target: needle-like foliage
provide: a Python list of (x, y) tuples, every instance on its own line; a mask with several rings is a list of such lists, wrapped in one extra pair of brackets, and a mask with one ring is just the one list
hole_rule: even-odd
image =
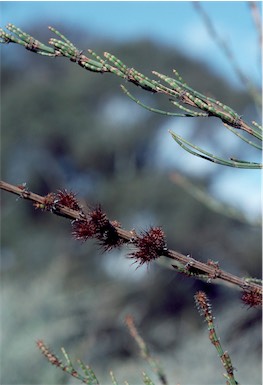
[[(151, 71), (159, 80), (150, 79), (136, 70), (125, 65), (121, 60), (110, 53), (104, 51), (104, 57), (101, 57), (88, 48), (88, 57), (63, 35), (53, 27), (48, 28), (59, 38), (51, 38), (48, 45), (42, 43), (12, 24), (8, 24), (6, 27), (12, 34), (6, 32), (0, 28), (0, 43), (14, 43), (22, 45), (28, 50), (32, 52), (51, 57), (66, 57), (71, 61), (76, 63), (88, 71), (100, 73), (111, 73), (149, 92), (161, 94), (167, 96), (170, 103), (181, 112), (171, 112), (154, 108), (146, 105), (134, 96), (122, 85), (121, 86), (124, 93), (135, 102), (142, 107), (152, 112), (168, 116), (189, 117), (202, 118), (215, 117), (221, 120), (225, 127), (249, 145), (262, 151), (262, 126), (254, 121), (249, 125), (244, 121), (240, 115), (229, 106), (213, 98), (206, 96), (190, 87), (182, 78), (179, 74), (177, 70), (173, 70), (174, 77), (168, 76), (155, 71)], [(212, 162), (225, 166), (239, 168), (254, 169), (263, 168), (261, 163), (232, 158), (226, 159), (211, 153), (189, 142), (174, 132), (170, 130), (171, 137), (185, 150), (193, 155)], [(241, 135), (239, 131), (244, 131), (246, 135)]]

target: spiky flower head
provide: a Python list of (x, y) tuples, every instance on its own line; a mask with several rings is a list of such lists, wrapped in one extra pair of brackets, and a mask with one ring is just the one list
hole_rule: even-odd
[(166, 245), (165, 236), (163, 230), (159, 227), (151, 227), (149, 231), (144, 231), (141, 236), (137, 236), (133, 242), (137, 249), (135, 252), (130, 253), (130, 258), (132, 258), (141, 265), (150, 263), (151, 261), (156, 259), (163, 255), (166, 250)]

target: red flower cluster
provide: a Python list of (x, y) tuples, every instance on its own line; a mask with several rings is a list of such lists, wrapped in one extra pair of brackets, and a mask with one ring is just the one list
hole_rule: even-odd
[(243, 292), (241, 299), (244, 303), (250, 307), (261, 307), (262, 305), (262, 297), (260, 293), (256, 290), (255, 291), (247, 292)]
[(65, 206), (73, 210), (79, 211), (81, 209), (78, 202), (76, 198), (76, 194), (71, 192), (69, 192), (65, 189), (66, 190), (60, 190), (59, 189), (57, 193), (50, 193), (45, 196), (43, 204), (41, 203), (37, 203), (33, 205), (37, 208), (43, 209), (41, 210), (51, 211), (56, 208), (56, 204), (57, 205)]
[[(99, 206), (89, 213), (87, 219), (79, 220), (74, 221), (72, 225), (73, 226), (73, 230), (72, 234), (76, 239), (85, 241), (89, 238), (96, 238), (99, 242), (105, 251), (108, 251), (115, 247), (119, 246), (124, 242), (119, 236), (117, 232), (115, 227), (111, 224), (105, 213), (102, 211), (100, 206)], [(121, 226), (118, 224), (119, 228)]]
[(93, 238), (95, 235), (95, 230), (90, 220), (86, 219), (80, 220), (78, 219), (72, 222), (72, 224), (73, 232), (72, 230), (72, 235), (73, 235), (75, 239), (85, 241), (90, 238)]
[(152, 227), (149, 231), (145, 231), (141, 236), (137, 236), (134, 241), (134, 245), (139, 249), (131, 253), (130, 254), (130, 258), (134, 258), (139, 265), (147, 264), (153, 260), (158, 258), (162, 255), (167, 251), (164, 232), (160, 227)]
[(76, 194), (72, 192), (68, 192), (65, 188), (65, 190), (58, 190), (58, 191), (55, 195), (54, 204), (57, 204), (68, 207), (69, 208), (75, 210), (80, 210), (80, 207), (78, 202), (76, 198)]

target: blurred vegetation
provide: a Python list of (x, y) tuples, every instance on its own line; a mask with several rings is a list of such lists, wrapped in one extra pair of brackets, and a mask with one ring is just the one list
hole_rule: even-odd
[[(70, 224), (63, 219), (36, 211), (30, 204), (3, 192), (2, 197), (2, 261), (3, 315), (2, 383), (14, 384), (69, 383), (69, 377), (46, 364), (36, 352), (34, 341), (41, 337), (57, 350), (63, 346), (73, 355), (92, 365), (102, 383), (111, 368), (120, 382), (126, 378), (131, 385), (140, 382), (140, 365), (136, 358), (137, 351), (124, 326), (124, 318), (127, 313), (134, 314), (143, 336), (152, 348), (160, 356), (169, 379), (180, 383), (211, 384), (216, 370), (220, 384), (222, 369), (200, 326), (199, 314), (194, 310), (193, 295), (197, 289), (205, 289), (213, 302), (215, 313), (221, 323), (221, 336), (228, 342), (234, 364), (243, 383), (252, 378), (259, 385), (260, 359), (260, 312), (255, 310), (245, 311), (238, 299), (239, 293), (230, 289), (198, 282), (179, 275), (157, 264), (139, 269), (123, 256), (125, 252), (103, 254), (92, 241), (82, 245), (70, 237)], [(151, 225), (161, 225), (166, 233), (169, 247), (205, 261), (209, 258), (219, 261), (221, 267), (241, 276), (258, 276), (261, 269), (261, 228), (226, 217), (205, 207), (169, 179), (170, 172), (185, 173), (181, 161), (179, 167), (172, 168), (158, 159), (158, 137), (168, 135), (166, 127), (171, 128), (176, 120), (146, 111), (123, 95), (119, 87), (120, 81), (115, 77), (89, 73), (63, 59), (50, 59), (31, 54), (18, 46), (2, 46), (2, 131), (1, 154), (2, 179), (15, 184), (26, 182), (31, 190), (41, 195), (64, 187), (78, 193), (78, 198), (89, 204), (101, 203), (110, 218), (119, 220), (125, 228), (144, 229)], [(68, 30), (63, 27), (63, 32), (82, 48), (90, 48), (99, 53), (107, 50), (146, 75), (153, 69), (167, 74), (175, 67), (193, 88), (214, 96), (250, 119), (256, 119), (253, 104), (246, 92), (230, 88), (224, 78), (217, 78), (203, 63), (193, 62), (177, 51), (158, 46), (150, 41), (139, 41), (118, 45), (110, 41), (87, 40), (85, 32)], [(204, 141), (223, 151), (225, 146), (215, 120), (186, 119), (181, 121), (186, 132), (191, 121), (191, 136), (200, 142)], [(211, 165), (207, 173), (190, 176), (191, 180), (209, 191), (215, 179), (224, 171), (221, 166)], [(146, 95), (141, 90), (131, 89), (140, 99), (157, 108), (167, 109), (161, 97)], [(236, 154), (254, 150), (237, 141), (231, 145)], [(45, 41), (45, 36), (39, 36), (39, 26), (28, 31), (34, 36)], [(174, 142), (174, 151), (181, 157), (183, 152)], [(249, 341), (250, 350), (248, 356), (244, 341)], [(246, 172), (231, 170), (242, 178)], [(209, 361), (209, 368), (202, 367)], [(189, 373), (189, 362), (193, 373)]]

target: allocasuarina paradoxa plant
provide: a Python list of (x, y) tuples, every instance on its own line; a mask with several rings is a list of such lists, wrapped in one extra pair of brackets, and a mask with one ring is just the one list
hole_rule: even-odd
[[(245, 122), (240, 115), (231, 108), (218, 100), (206, 96), (195, 90), (188, 85), (177, 72), (177, 70), (173, 70), (174, 77), (168, 76), (155, 71), (152, 72), (159, 80), (150, 79), (133, 68), (128, 67), (119, 59), (107, 52), (104, 53), (104, 58), (100, 57), (96, 53), (89, 49), (88, 52), (90, 57), (86, 56), (83, 52), (75, 47), (69, 40), (53, 27), (48, 28), (61, 39), (51, 38), (48, 45), (42, 43), (13, 25), (9, 24), (5, 27), (14, 34), (7, 33), (0, 28), (0, 38), (2, 43), (14, 43), (22, 45), (28, 50), (32, 52), (50, 57), (65, 57), (88, 71), (104, 74), (105, 73), (111, 73), (143, 89), (152, 93), (158, 93), (166, 96), (171, 104), (179, 109), (182, 112), (169, 112), (152, 108), (142, 103), (137, 99), (121, 84), (121, 87), (125, 94), (144, 108), (156, 113), (172, 116), (204, 118), (217, 117), (222, 121), (223, 125), (240, 139), (252, 147), (262, 150), (262, 126), (253, 120), (250, 125)], [(194, 155), (218, 164), (231, 167), (253, 169), (262, 168), (262, 164), (233, 158), (228, 159), (224, 159), (201, 148), (189, 142), (177, 134), (171, 131), (172, 138), (185, 150)]]
[[(134, 230), (124, 230), (118, 221), (109, 219), (100, 205), (84, 211), (82, 206), (76, 198), (76, 194), (63, 189), (56, 192), (52, 192), (45, 196), (38, 195), (32, 192), (24, 185), (17, 186), (1, 181), (0, 187), (4, 190), (15, 194), (34, 203), (35, 208), (62, 216), (71, 220), (72, 234), (76, 240), (85, 241), (92, 238), (96, 240), (104, 252), (127, 245), (129, 249), (127, 257), (135, 261), (138, 265), (148, 264), (163, 257), (171, 260), (171, 267), (185, 276), (210, 282), (230, 283), (241, 291), (241, 300), (250, 307), (260, 306), (262, 302), (262, 287), (259, 280), (248, 277), (238, 277), (222, 269), (216, 261), (209, 260), (205, 263), (189, 256), (168, 248), (164, 231), (161, 227), (150, 227), (139, 234)], [(7, 28), (14, 34), (7, 33), (1, 29), (0, 36), (2, 43), (16, 43), (21, 45), (32, 52), (51, 57), (66, 57), (88, 71), (99, 73), (111, 73), (153, 94), (158, 93), (166, 96), (171, 104), (179, 109), (179, 112), (169, 112), (152, 108), (144, 104), (137, 99), (122, 85), (122, 89), (125, 94), (141, 106), (155, 113), (174, 116), (202, 118), (216, 117), (222, 121), (223, 125), (239, 138), (251, 146), (261, 150), (262, 134), (262, 127), (254, 121), (251, 125), (245, 122), (240, 115), (230, 107), (217, 100), (206, 96), (191, 88), (181, 77), (175, 69), (172, 77), (153, 71), (158, 80), (150, 79), (134, 69), (128, 67), (112, 54), (105, 52), (102, 58), (92, 51), (88, 49), (89, 57), (81, 52), (64, 36), (54, 28), (50, 28), (60, 39), (51, 38), (48, 45), (41, 43), (12, 24), (8, 24)], [(195, 294), (195, 301), (200, 313), (205, 319), (207, 323), (211, 342), (216, 348), (222, 363), (226, 371), (227, 384), (236, 385), (232, 363), (228, 353), (223, 351), (215, 330), (211, 307), (205, 293), (200, 291)], [(49, 362), (86, 384), (94, 385), (99, 383), (93, 370), (79, 361), (79, 366), (84, 375), (74, 368), (67, 352), (63, 349), (66, 365), (50, 351), (43, 341), (39, 340), (37, 345)], [(187, 141), (171, 131), (172, 138), (184, 149), (194, 155), (225, 166), (251, 169), (262, 168), (261, 164), (233, 158), (225, 159), (210, 153)], [(157, 375), (160, 383), (164, 385), (168, 384), (166, 377), (157, 361), (151, 356), (145, 343), (138, 333), (132, 317), (126, 317), (126, 323), (132, 336), (137, 343), (143, 356)], [(152, 380), (145, 372), (142, 379), (146, 385), (153, 385)], [(117, 384), (117, 380), (111, 372), (111, 379), (113, 384)]]

